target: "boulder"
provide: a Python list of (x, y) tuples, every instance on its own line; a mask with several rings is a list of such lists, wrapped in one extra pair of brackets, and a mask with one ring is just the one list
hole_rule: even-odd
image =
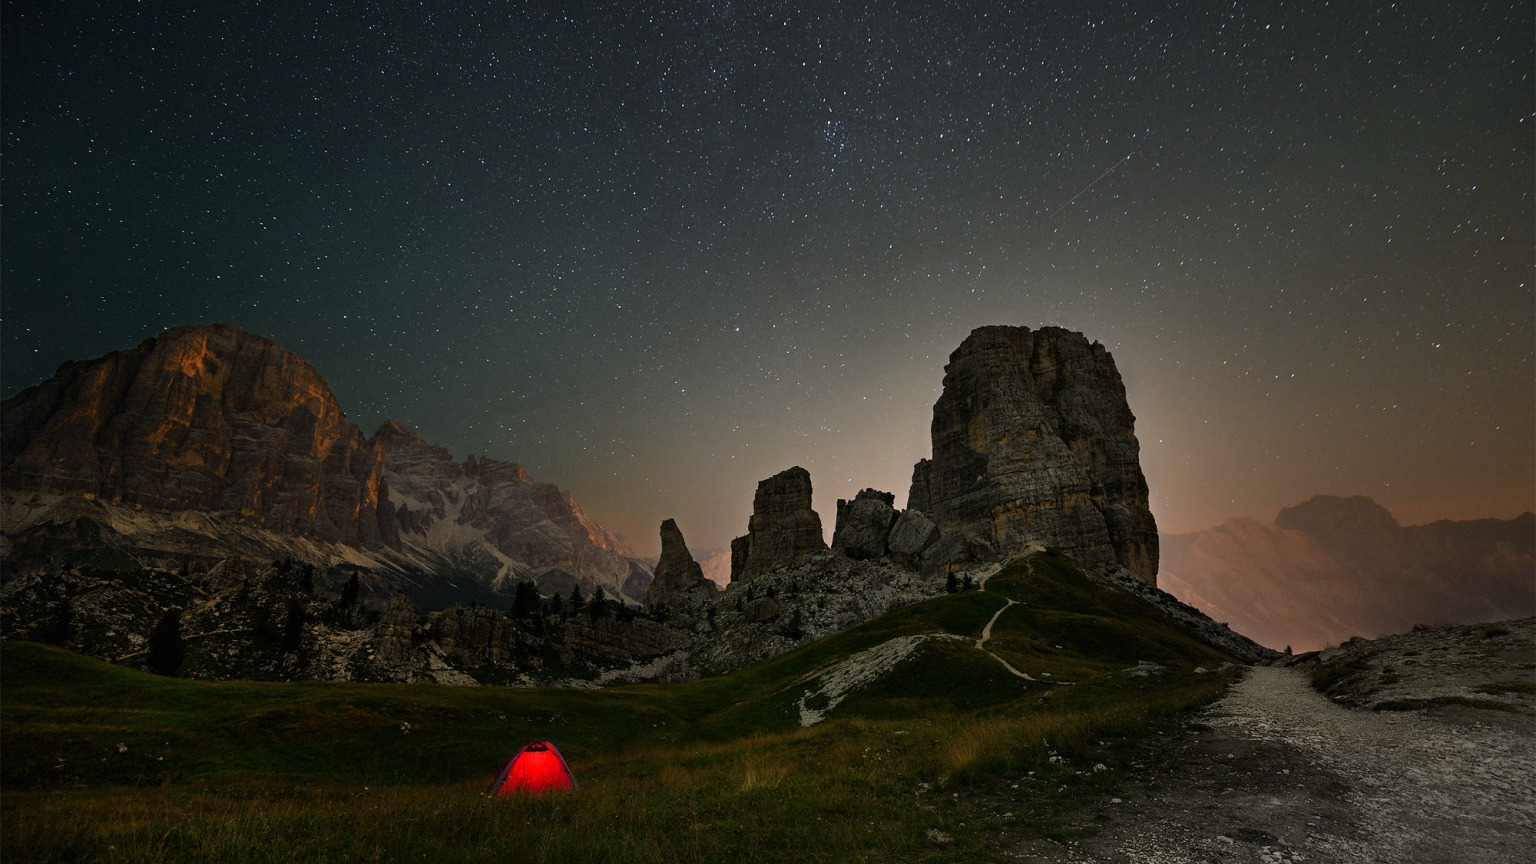
[(941, 532), (936, 524), (918, 509), (910, 507), (899, 515), (889, 532), (887, 539), (887, 549), (890, 554), (908, 567), (916, 567), (921, 561), (923, 553), (940, 539)]
[(837, 518), (832, 547), (857, 561), (883, 557), (887, 552), (887, 538), (897, 518), (893, 494), (865, 488), (851, 502), (840, 498), (837, 503)]

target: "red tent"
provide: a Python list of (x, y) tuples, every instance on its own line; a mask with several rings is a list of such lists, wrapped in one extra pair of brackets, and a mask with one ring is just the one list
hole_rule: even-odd
[(527, 744), (507, 762), (487, 792), (496, 797), (508, 797), (521, 794), (537, 794), (559, 790), (569, 790), (577, 788), (576, 781), (563, 757), (551, 742), (541, 741)]

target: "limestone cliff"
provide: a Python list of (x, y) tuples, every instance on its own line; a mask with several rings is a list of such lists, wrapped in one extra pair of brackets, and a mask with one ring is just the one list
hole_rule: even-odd
[(660, 526), (661, 551), (645, 601), (647, 606), (683, 606), (713, 599), (719, 591), (714, 583), (706, 578), (701, 567), (688, 550), (684, 537), (674, 520), (668, 518)]
[(933, 517), (947, 534), (966, 535), (1005, 556), (1035, 543), (1061, 548), (1086, 565), (1120, 565), (1152, 584), (1157, 573), (1158, 541), (1125, 390), (1111, 355), (1103, 346), (1065, 329), (992, 326), (975, 329), (951, 356), (945, 368), (944, 389), (934, 408), (932, 426), (933, 457), (916, 465), (908, 505)]
[(811, 507), (812, 495), (811, 479), (805, 468), (795, 466), (760, 482), (754, 497), (753, 513), (749, 521), (749, 533), (732, 542), (732, 581), (751, 577), (793, 563), (801, 557), (826, 549), (820, 517)]
[(401, 423), (392, 420), (380, 427), (373, 440), (384, 449), (386, 476), (405, 548), (420, 548), (445, 557), (501, 589), (509, 589), (512, 582), (527, 578), (545, 587), (544, 574), (564, 573), (588, 595), (600, 586), (610, 595), (640, 602), (651, 575), (629, 544), (588, 517), (568, 492), (551, 483), (536, 482), (520, 464), (473, 456), (456, 463), (447, 449), (431, 445)]
[(397, 529), (384, 478), (383, 450), (349, 422), (321, 376), (295, 353), (229, 324), (175, 328), (134, 348), (91, 361), (65, 363), (49, 381), (20, 393), (0, 406), (0, 480), (8, 490), (66, 493), (157, 512), (199, 511), (262, 529), (366, 547), (397, 546)]

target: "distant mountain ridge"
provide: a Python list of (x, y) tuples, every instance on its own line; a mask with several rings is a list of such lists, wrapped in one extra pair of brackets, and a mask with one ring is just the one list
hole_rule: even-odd
[(1236, 519), (1202, 532), (1162, 536), (1161, 587), (1268, 647), (1313, 650), (1358, 636), (1371, 637), (1408, 631), (1416, 625), (1465, 624), (1536, 616), (1536, 516), (1529, 512), (1511, 520), (1442, 521), (1420, 526), (1401, 526), (1385, 508), (1366, 496), (1343, 497), (1322, 495), (1280, 511), (1272, 525), (1249, 519)]
[(228, 323), (175, 328), (132, 349), (62, 366), (53, 378), (0, 404), (0, 480), (4, 485), (5, 564), (12, 570), (68, 564), (73, 552), (60, 526), (91, 523), (73, 532), (103, 539), (80, 547), (106, 545), (123, 557), (144, 561), (215, 560), (232, 555), (348, 565), (400, 576), (418, 598), (435, 602), (485, 600), (487, 592), (509, 594), (514, 581), (557, 571), (559, 580), (639, 601), (651, 574), (625, 542), (592, 521), (568, 495), (553, 484), (538, 483), (518, 464), (471, 457), (462, 463), (392, 420), (371, 439), (349, 422), (320, 374), (297, 354)]

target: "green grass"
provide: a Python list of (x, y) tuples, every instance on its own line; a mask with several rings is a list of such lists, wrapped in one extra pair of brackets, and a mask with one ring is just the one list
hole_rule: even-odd
[[(5, 695), (0, 711), (6, 758), (0, 764), (0, 852), (7, 861), (218, 861), (969, 861), (985, 856), (991, 832), (960, 803), (969, 793), (1028, 777), (1014, 830), (1057, 837), (1059, 815), (1105, 793), (1138, 738), (1221, 694), (1231, 676), (1192, 673), (1227, 659), (1164, 623), (1135, 601), (1094, 587), (1065, 559), (1039, 555), (1032, 566), (1014, 565), (976, 592), (934, 598), (735, 674), (684, 684), (588, 690), (326, 683), (198, 682), (155, 677), (31, 643), (0, 645)], [(1007, 597), (1020, 601), (999, 617), (988, 647), (1031, 674), (1051, 672), (1052, 682), (1023, 682), (967, 641), (932, 641), (878, 682), (849, 697), (824, 723), (802, 730), (794, 704), (811, 674), (898, 635), (943, 632), (974, 639)], [(583, 787), (577, 793), (522, 800), (487, 800), (480, 792), (517, 746), (544, 737), (559, 744)], [(1146, 678), (1114, 674), (1143, 659), (1168, 670)], [(926, 839), (931, 828), (954, 837), (943, 846)], [(1101, 762), (1109, 772), (1083, 771)]]

